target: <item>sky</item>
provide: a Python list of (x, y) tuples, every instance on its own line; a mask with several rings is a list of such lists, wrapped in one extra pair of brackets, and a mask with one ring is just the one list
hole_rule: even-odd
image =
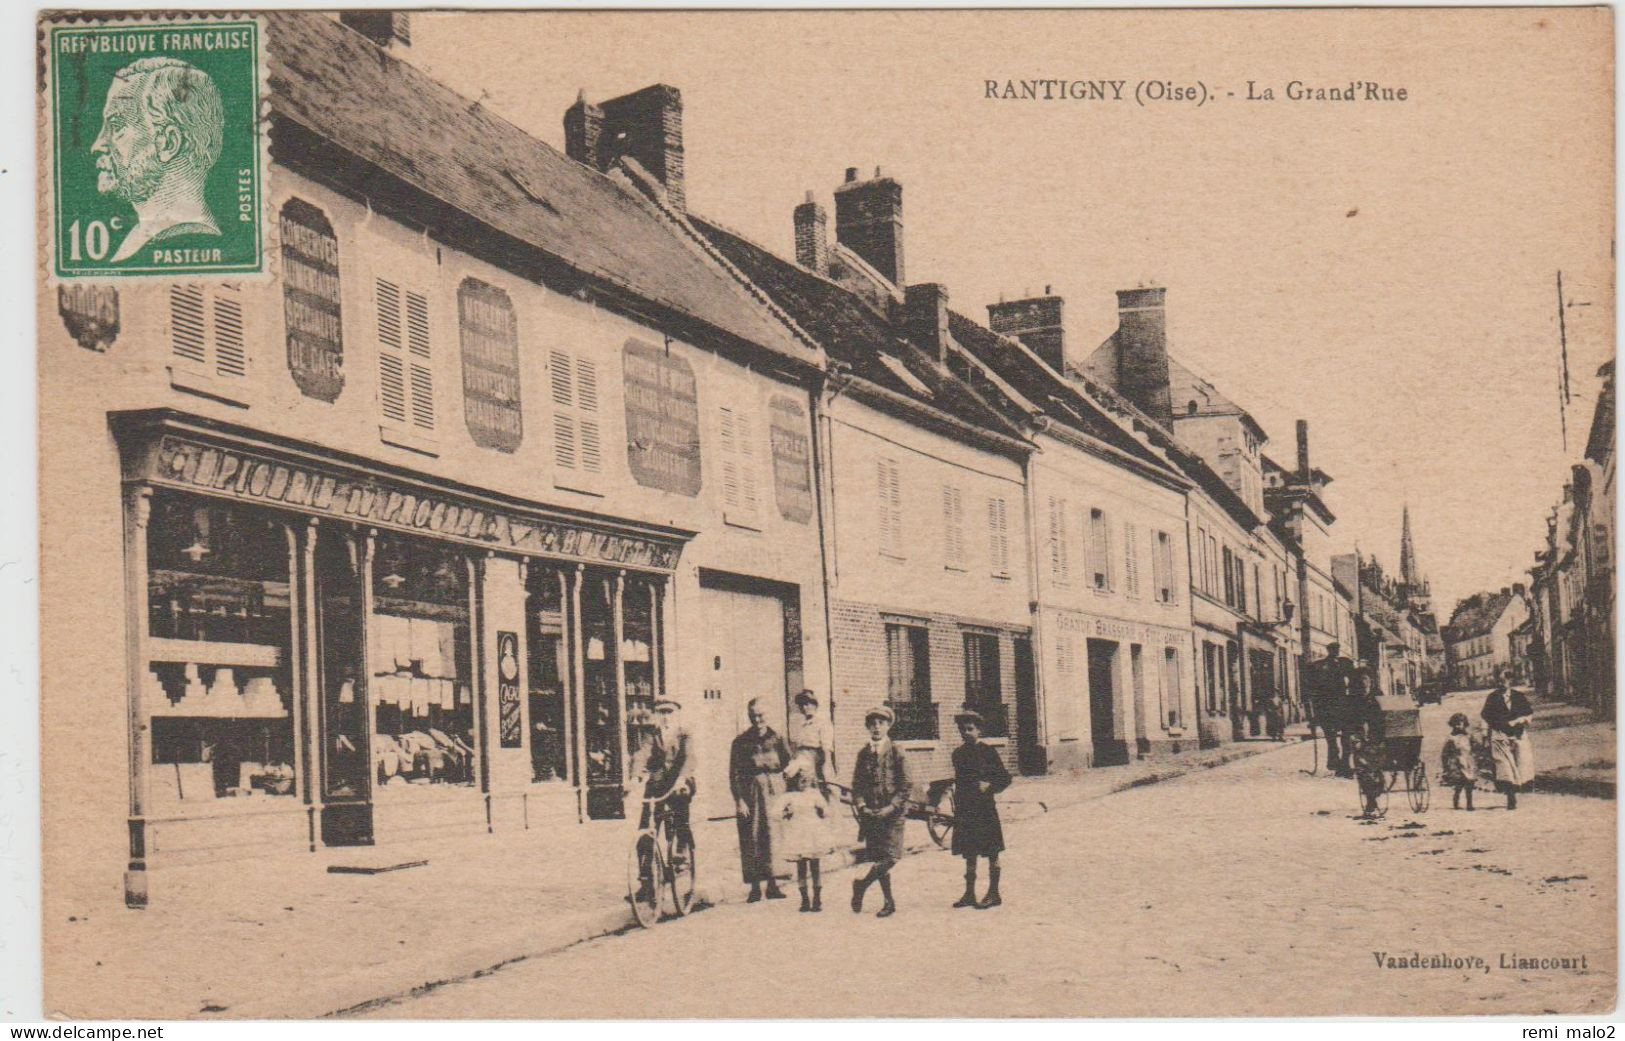
[[(1295, 419), (1309, 420), (1312, 461), (1335, 479), (1328, 492), (1339, 550), (1358, 549), (1397, 571), (1402, 507), (1409, 504), (1418, 553), (1441, 615), (1466, 594), (1525, 579), (1568, 470), (1584, 446), (1599, 383), (1594, 373), (1613, 353), (1612, 25), (1607, 9), (1539, 9), (1033, 12), (513, 13), (414, 15), (411, 61), (562, 151), (562, 114), (581, 90), (598, 102), (658, 81), (682, 90), (688, 207), (792, 257), (792, 209), (811, 189), (833, 215), (832, 193), (848, 167), (883, 168), (903, 185), (906, 281), (946, 284), (953, 307), (985, 323), (985, 304), (1052, 288), (1065, 298), (1068, 354), (1081, 359), (1115, 328), (1115, 289), (1165, 285), (1171, 353), (1253, 414), (1272, 438), (1265, 452), (1291, 466)], [(1012, 79), (1123, 80), (1126, 102), (988, 100), (985, 83)], [(1313, 102), (1284, 97), (1291, 80), (1315, 87), (1370, 81), (1406, 91), (1407, 101)], [(1563, 271), (1571, 395), (1566, 453), (1560, 430), (1557, 271)], [(1152, 81), (1205, 90), (1206, 104), (1133, 102), (1137, 84)]]

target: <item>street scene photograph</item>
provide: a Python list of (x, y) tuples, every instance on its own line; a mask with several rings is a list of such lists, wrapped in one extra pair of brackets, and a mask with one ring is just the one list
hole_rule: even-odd
[(42, 1020), (1122, 1019), (1612, 1015), (1617, 999), (1613, 10), (1507, 9), (41, 12), (37, 15), (37, 421)]

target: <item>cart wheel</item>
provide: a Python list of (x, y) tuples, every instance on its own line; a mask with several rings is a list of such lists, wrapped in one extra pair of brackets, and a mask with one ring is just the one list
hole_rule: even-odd
[(685, 915), (693, 908), (696, 890), (697, 869), (695, 849), (692, 839), (687, 837), (678, 837), (673, 840), (671, 846), (671, 858), (665, 867), (674, 901), (676, 915)]
[(927, 819), (928, 832), (935, 843), (941, 848), (949, 848), (953, 826), (954, 804), (953, 789), (951, 785), (944, 788), (929, 809)]
[(659, 870), (655, 834), (651, 831), (640, 831), (629, 850), (627, 866), (628, 876), (628, 897), (637, 923), (644, 928), (651, 928), (658, 920), (660, 909), (660, 887), (657, 882), (656, 874)]
[(1425, 765), (1419, 762), (1412, 767), (1408, 781), (1408, 798), (1411, 809), (1416, 813), (1421, 814), (1427, 811), (1430, 801), (1430, 784)]

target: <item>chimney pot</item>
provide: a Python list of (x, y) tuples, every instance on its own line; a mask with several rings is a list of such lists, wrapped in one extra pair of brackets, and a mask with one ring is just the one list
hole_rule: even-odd
[(845, 183), (851, 183), (856, 182), (858, 175), (858, 168), (854, 167), (848, 167), (845, 172)]
[(1297, 464), (1299, 479), (1307, 484), (1311, 475), (1308, 435), (1308, 424), (1306, 419), (1297, 419), (1296, 424)]

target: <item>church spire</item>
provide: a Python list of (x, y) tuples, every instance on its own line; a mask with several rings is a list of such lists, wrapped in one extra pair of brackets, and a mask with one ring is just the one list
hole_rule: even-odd
[(1402, 536), (1400, 552), (1400, 573), (1402, 582), (1408, 587), (1415, 588), (1420, 582), (1407, 502), (1403, 507), (1402, 520)]

